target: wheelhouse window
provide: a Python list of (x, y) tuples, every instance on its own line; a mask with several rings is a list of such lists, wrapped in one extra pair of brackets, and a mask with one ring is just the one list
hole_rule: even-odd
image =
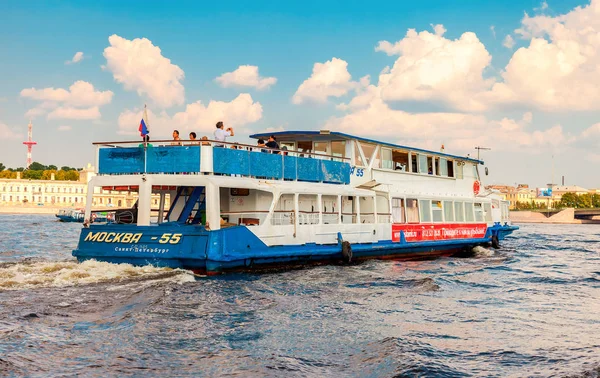
[(431, 202), (432, 204), (432, 218), (433, 222), (438, 223), (444, 222), (443, 218), (443, 214), (442, 201), (439, 201), (435, 200)]
[(404, 199), (400, 198), (392, 198), (392, 222), (395, 223), (406, 223), (406, 221), (404, 211)]
[(419, 223), (419, 207), (418, 200), (416, 199), (407, 199), (406, 202), (406, 217), (407, 223)]
[(281, 194), (275, 206), (271, 220), (271, 225), (290, 225), (294, 223), (294, 194)]
[(454, 209), (452, 201), (443, 201), (443, 206), (444, 218), (446, 222), (454, 222)]
[(319, 142), (314, 142), (313, 147), (314, 147), (314, 151), (316, 154), (323, 155), (328, 155), (328, 142), (324, 142), (323, 141)]
[[(393, 168), (395, 170), (405, 171), (409, 171), (409, 153), (405, 151), (396, 149), (395, 149), (393, 150), (392, 151), (392, 157), (394, 165)], [(416, 172), (416, 169), (413, 171)]]
[(431, 211), (431, 200), (421, 200), (419, 201), (420, 209), (420, 218), (422, 223), (428, 223), (432, 222)]
[(300, 157), (310, 157), (310, 153), (312, 153), (313, 147), (312, 141), (298, 141), (297, 144), (297, 149), (300, 153), (301, 151)]
[(361, 156), (360, 149), (358, 143), (358, 141), (354, 141), (354, 165), (356, 166), (365, 167), (366, 165)]
[(440, 176), (440, 158), (436, 157), (434, 159), (434, 169), (435, 175)]
[(339, 215), (338, 198), (337, 196), (323, 195), (322, 198), (322, 214), (323, 224), (339, 224)]
[(374, 158), (373, 154), (376, 148), (376, 145), (374, 144), (364, 142), (360, 142), (361, 147), (366, 161), (365, 162), (366, 166), (367, 164), (368, 166), (372, 158)]
[(389, 148), (381, 148), (381, 152), (382, 164), (381, 168), (386, 169), (394, 169), (394, 164), (392, 150)]
[(418, 172), (423, 174), (427, 174), (428, 172), (428, 162), (427, 155), (419, 154), (418, 157)]
[(342, 158), (346, 157), (346, 141), (332, 141), (331, 144), (331, 155)]
[(417, 154), (414, 153), (410, 155), (411, 159), (411, 168), (410, 172), (417, 173), (418, 171), (418, 165), (417, 158)]
[(448, 163), (446, 158), (440, 158), (439, 161), (439, 175), (443, 177), (448, 177)]

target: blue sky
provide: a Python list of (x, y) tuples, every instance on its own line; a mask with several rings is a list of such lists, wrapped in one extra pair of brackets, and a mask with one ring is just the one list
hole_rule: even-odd
[[(600, 28), (593, 11), (596, 1), (514, 1), (496, 2), (447, 0), (412, 2), (343, 1), (335, 2), (134, 2), (0, 1), (0, 162), (12, 167), (24, 166), (26, 150), (23, 144), (30, 109), (45, 107), (34, 119), (34, 160), (48, 164), (81, 166), (94, 161), (93, 141), (135, 139), (137, 112), (147, 103), (152, 113), (150, 130), (153, 138), (169, 137), (172, 127), (208, 135), (220, 110), (237, 114), (224, 120), (237, 129), (240, 141), (246, 141), (247, 134), (263, 130), (335, 128), (342, 131), (435, 150), (443, 142), (448, 153), (474, 154), (473, 146), (482, 144), (493, 149), (482, 156), (492, 171), (486, 183), (528, 183), (537, 187), (550, 182), (552, 154), (554, 158), (555, 183), (564, 173), (568, 183), (600, 188), (600, 181), (587, 173), (586, 164), (596, 162), (595, 142), (600, 133), (594, 126), (600, 121), (600, 102), (583, 105), (590, 96), (560, 98), (566, 83), (582, 84), (600, 84), (600, 76), (589, 69), (600, 57), (571, 58), (580, 51), (597, 47), (592, 42), (556, 32), (561, 25), (572, 32)], [(176, 65), (185, 75), (175, 81), (181, 85), (183, 97), (159, 103), (160, 84), (152, 84), (153, 71), (136, 70), (134, 65), (152, 56), (151, 47), (159, 47), (165, 70)], [(110, 96), (95, 104), (93, 98), (81, 105), (77, 100), (39, 100), (44, 88), (67, 89), (79, 80), (92, 85), (95, 94)], [(276, 83), (262, 89), (234, 82), (225, 87), (214, 79), (245, 65), (257, 66), (260, 78), (276, 78)], [(127, 62), (139, 77), (128, 84), (116, 80), (118, 69)], [(97, 115), (51, 115), (55, 109), (75, 107), (86, 111), (98, 105)], [(111, 35), (119, 36), (118, 59), (109, 62), (105, 52)], [(410, 50), (376, 49), (380, 41), (389, 41), (390, 46), (401, 40), (412, 43)], [(446, 72), (446, 67), (436, 63), (441, 57), (467, 69)], [(555, 52), (532, 48), (534, 40), (545, 40)], [(200, 116), (185, 107), (201, 100)], [(380, 75), (387, 65), (391, 68), (389, 86)], [(129, 41), (148, 50), (124, 51)], [(420, 68), (422, 64), (437, 78), (433, 84)], [(249, 94), (251, 101), (233, 103), (240, 94)], [(66, 64), (77, 52), (83, 52), (83, 60)], [(557, 68), (542, 66), (556, 60), (562, 75), (556, 75)], [(566, 42), (579, 44), (580, 50), (565, 49)], [(314, 72), (317, 63), (324, 65), (322, 77)], [(417, 36), (407, 38), (408, 29), (416, 29)], [(523, 48), (521, 63), (513, 57)], [(357, 107), (351, 101), (363, 98), (363, 104)], [(208, 106), (210, 100), (223, 102), (215, 107)], [(504, 39), (510, 35), (515, 46)], [(492, 89), (492, 81), (502, 85)]]

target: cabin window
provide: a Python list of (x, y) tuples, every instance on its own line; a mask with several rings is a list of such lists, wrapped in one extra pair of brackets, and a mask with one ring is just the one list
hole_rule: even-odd
[(284, 147), (284, 146), (290, 151), (295, 151), (296, 149), (295, 142), (285, 141), (283, 141), (279, 143), (280, 149)]
[(448, 177), (448, 163), (446, 158), (440, 158), (439, 161), (440, 161), (439, 166), (439, 175), (443, 176), (444, 177)]
[(410, 172), (417, 173), (418, 171), (417, 154), (410, 154)]
[(433, 158), (432, 156), (428, 156), (427, 159), (427, 164), (428, 174), (432, 174), (434, 173), (433, 168)]
[[(409, 156), (408, 152), (400, 150), (394, 149), (392, 152), (393, 165), (393, 169), (403, 171), (409, 171)], [(416, 173), (416, 168), (415, 171)]]
[(328, 142), (324, 141), (326, 142), (320, 141), (322, 142), (314, 142), (314, 152), (321, 155), (328, 155)]
[(336, 157), (345, 157), (346, 153), (346, 142), (344, 141), (332, 141), (331, 144), (331, 155), (335, 156)]
[(406, 221), (404, 211), (404, 199), (398, 198), (392, 198), (392, 222), (395, 223), (406, 223)]
[(463, 222), (465, 221), (464, 210), (464, 203), (462, 202), (454, 202), (455, 218), (457, 222)]
[(389, 201), (387, 197), (381, 195), (377, 195), (376, 198), (377, 221), (377, 223), (391, 223), (390, 219), (391, 215), (389, 205)]
[(465, 205), (465, 218), (466, 222), (474, 222), (473, 203), (466, 202)]
[(438, 201), (434, 200), (433, 202), (432, 200), (432, 218), (433, 222), (438, 223), (444, 222), (443, 215), (442, 201)]
[(298, 141), (297, 144), (297, 150), (300, 152), (305, 152), (298, 155), (301, 157), (310, 157), (310, 153), (312, 153), (312, 149), (313, 149), (312, 145), (312, 141)]
[(381, 148), (382, 166), (382, 168), (387, 169), (394, 169), (394, 163), (392, 155), (392, 150), (388, 148)]
[(418, 200), (416, 199), (407, 199), (406, 202), (406, 217), (407, 223), (419, 223), (419, 209)]
[(301, 194), (299, 197), (298, 206), (299, 220), (299, 224), (304, 225), (311, 225), (319, 223), (319, 212), (317, 199), (318, 199), (317, 195), (312, 195)]
[(477, 169), (477, 165), (474, 164), (472, 165), (473, 169), (473, 176), (477, 181), (479, 178), (478, 171)]
[(294, 222), (294, 194), (282, 194), (279, 198), (275, 207), (271, 220), (271, 225), (292, 225)]
[(356, 215), (356, 209), (357, 207), (355, 199), (357, 197), (349, 196), (342, 196), (342, 224), (349, 224), (356, 223), (357, 219)]
[(372, 167), (375, 168), (380, 168), (382, 167), (381, 154), (381, 148), (376, 148), (374, 157), (373, 158)]
[(446, 222), (454, 222), (454, 209), (452, 201), (445, 201), (444, 200), (443, 205), (444, 218)]
[(338, 196), (322, 195), (322, 212), (323, 224), (338, 224), (339, 222)]
[(420, 173), (427, 174), (428, 172), (427, 160), (427, 156), (422, 154), (419, 154), (418, 157), (418, 172)]
[(366, 165), (361, 156), (360, 152), (360, 148), (357, 141), (354, 141), (354, 162), (355, 166), (365, 167)]
[(434, 169), (435, 175), (440, 176), (440, 158), (436, 157), (434, 159)]
[(474, 206), (474, 208), (475, 222), (483, 222), (484, 218), (483, 213), (483, 208), (481, 203), (475, 203)]
[(461, 161), (457, 161), (459, 162), (456, 162), (456, 178), (458, 179), (462, 179), (464, 178), (463, 169), (465, 163)]
[(366, 143), (364, 142), (360, 142), (361, 147), (366, 161), (365, 160), (366, 165), (368, 165), (373, 157), (373, 154), (376, 148), (375, 144)]
[[(266, 219), (273, 200), (273, 193), (259, 190), (250, 189), (250, 195), (247, 197), (231, 196), (230, 192), (231, 188), (223, 187), (219, 189), (221, 201), (220, 206), (220, 214), (222, 219), (226, 221), (225, 227), (236, 225), (253, 226), (262, 225)], [(190, 215), (197, 219), (196, 214), (193, 210)], [(200, 222), (202, 222), (202, 211), (200, 217)]]
[(420, 200), (420, 215), (421, 223), (428, 223), (432, 222), (431, 211), (431, 201), (429, 200)]
[(485, 221), (489, 223), (490, 222), (492, 222), (492, 215), (491, 204), (489, 203), (485, 203), (484, 206), (484, 213)]
[(360, 197), (361, 201), (360, 202), (360, 219), (361, 223), (365, 223), (370, 224), (375, 223), (375, 218), (374, 197)]

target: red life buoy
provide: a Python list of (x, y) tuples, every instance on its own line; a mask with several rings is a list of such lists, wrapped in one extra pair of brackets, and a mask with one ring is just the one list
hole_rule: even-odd
[(475, 195), (479, 194), (480, 190), (480, 182), (477, 180), (476, 179), (473, 185), (473, 190)]

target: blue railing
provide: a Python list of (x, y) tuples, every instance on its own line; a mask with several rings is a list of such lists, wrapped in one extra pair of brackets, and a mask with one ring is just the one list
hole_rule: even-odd
[[(158, 173), (200, 173), (228, 175), (237, 175), (248, 177), (282, 180), (292, 180), (341, 184), (348, 184), (350, 180), (350, 165), (344, 162), (315, 157), (301, 157), (242, 149), (235, 149), (218, 147), (190, 146), (157, 146), (148, 148), (138, 147), (100, 147), (98, 154), (98, 173), (104, 175), (123, 174)], [(212, 151), (212, 158), (205, 156)], [(207, 160), (201, 164), (202, 156)]]

